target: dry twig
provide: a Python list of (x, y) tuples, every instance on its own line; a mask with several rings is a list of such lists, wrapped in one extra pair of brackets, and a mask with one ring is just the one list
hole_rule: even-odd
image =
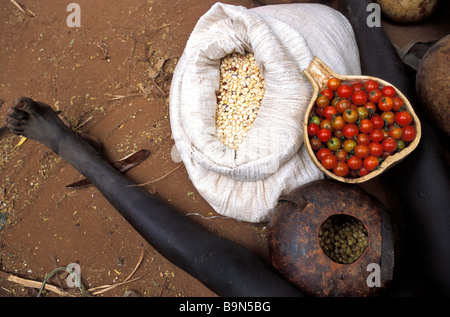
[(155, 82), (154, 78), (151, 78), (151, 82), (156, 91), (156, 93), (164, 97), (166, 97), (169, 95)]
[(149, 181), (145, 183), (132, 185), (131, 185), (127, 187), (132, 187), (143, 186), (156, 182), (163, 179), (175, 171), (179, 169), (182, 165), (180, 165), (175, 168), (162, 176), (156, 179), (152, 180)]
[[(70, 296), (70, 294), (59, 288), (53, 285), (47, 283), (43, 284), (42, 282), (30, 280), (22, 278), (0, 271), (0, 278), (4, 278), (6, 280), (23, 286), (28, 287), (39, 289), (43, 287), (44, 289), (55, 293), (62, 296)], [(145, 249), (143, 249), (139, 260), (137, 264), (133, 270), (127, 278), (122, 282), (115, 284), (109, 285), (105, 285), (88, 289), (86, 292), (87, 295), (98, 295), (104, 293), (124, 284), (133, 282), (143, 277), (133, 278), (135, 279), (130, 279), (138, 269), (143, 259), (145, 253)]]
[[(7, 273), (0, 271), (0, 277), (1, 277), (8, 281), (27, 287), (29, 287), (38, 289), (42, 287), (42, 282), (30, 280), (7, 274)], [(67, 293), (61, 290), (57, 287), (49, 284), (45, 284), (44, 288), (49, 291), (51, 291), (59, 295), (67, 295)]]
[(34, 17), (37, 15), (25, 6), (21, 4), (14, 0), (10, 0), (10, 2), (14, 4), (20, 11), (30, 16), (30, 17)]
[(141, 93), (136, 94), (122, 95), (112, 95), (108, 93), (109, 94), (105, 94), (111, 96), (111, 98), (107, 100), (111, 101), (123, 99), (129, 97), (137, 97), (145, 95)]
[(124, 284), (129, 283), (130, 283), (139, 279), (143, 276), (130, 280), (131, 276), (132, 277), (139, 267), (143, 259), (145, 253), (145, 249), (143, 249), (139, 260), (135, 267), (128, 277), (122, 282), (116, 284), (108, 285), (101, 286), (88, 289), (87, 292), (92, 295), (98, 295), (104, 293)]

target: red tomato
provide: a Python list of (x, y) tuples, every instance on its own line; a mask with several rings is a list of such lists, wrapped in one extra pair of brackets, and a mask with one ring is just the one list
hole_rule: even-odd
[(349, 123), (344, 126), (343, 131), (344, 136), (348, 139), (353, 139), (354, 136), (358, 135), (359, 131), (359, 129), (357, 125), (353, 123)]
[(345, 110), (343, 114), (343, 118), (345, 122), (349, 123), (353, 123), (357, 121), (359, 117), (359, 114), (357, 110), (358, 109), (350, 108), (346, 110)]
[(334, 174), (335, 174), (338, 176), (344, 177), (348, 175), (349, 174), (349, 170), (348, 166), (345, 162), (341, 161), (338, 161), (336, 165), (333, 169)]
[(403, 130), (402, 139), (405, 142), (409, 142), (413, 140), (416, 136), (416, 132), (415, 128), (409, 125), (407, 126), (405, 126), (401, 129)]
[(344, 151), (348, 152), (346, 153), (351, 153), (356, 145), (357, 145), (357, 142), (355, 140), (351, 139), (348, 139), (344, 141), (343, 146)]
[(401, 111), (395, 114), (395, 122), (400, 125), (405, 126), (411, 124), (412, 120), (413, 119), (411, 114), (407, 111)]
[(347, 161), (348, 157), (348, 153), (343, 149), (339, 149), (340, 150), (336, 151), (336, 154), (335, 154), (338, 161)]
[(395, 127), (390, 130), (389, 131), (389, 137), (394, 138), (392, 139), (399, 140), (401, 138), (402, 134), (402, 128), (398, 127)]
[(370, 102), (375, 103), (375, 104), (379, 102), (383, 96), (381, 91), (378, 89), (371, 91), (368, 93), (369, 99)]
[(342, 98), (336, 97), (331, 100), (331, 105), (336, 106), (336, 105), (341, 99)]
[(391, 111), (386, 111), (381, 114), (381, 118), (386, 121), (389, 125), (394, 123), (395, 121), (395, 116), (393, 112)]
[(394, 104), (394, 102), (392, 98), (386, 96), (386, 97), (381, 98), (381, 99), (378, 103), (378, 108), (382, 111), (384, 112), (389, 111), (393, 108)]
[(318, 125), (315, 123), (310, 123), (308, 126), (308, 134), (309, 136), (313, 136), (317, 135), (317, 134), (320, 129), (319, 125)]
[(363, 165), (367, 170), (372, 171), (378, 166), (379, 162), (378, 158), (373, 156), (369, 156), (363, 160)]
[(311, 138), (310, 141), (311, 148), (315, 151), (319, 150), (321, 148), (322, 144), (322, 142), (315, 137), (313, 138)]
[(382, 145), (379, 143), (377, 142), (373, 142), (369, 144), (369, 149), (371, 157), (372, 156), (378, 157), (381, 156), (384, 150)]
[(332, 135), (330, 130), (322, 128), (322, 129), (319, 130), (317, 134), (318, 139), (322, 142), (328, 142), (330, 139)]
[(378, 129), (374, 129), (369, 135), (370, 138), (372, 142), (382, 142), (382, 141), (384, 138), (384, 134), (382, 130)]
[(368, 134), (369, 133), (374, 129), (374, 125), (372, 121), (369, 119), (362, 119), (360, 122), (359, 128), (360, 132)]
[(328, 88), (333, 91), (336, 91), (341, 84), (341, 81), (337, 78), (333, 78), (335, 77), (328, 79), (327, 86)]
[(363, 106), (359, 106), (357, 109), (359, 115), (359, 119), (364, 119), (369, 117), (370, 113), (370, 112), (367, 108)]
[(346, 84), (341, 84), (337, 90), (337, 93), (338, 97), (343, 98), (350, 98), (353, 92), (352, 87)]
[(374, 103), (369, 101), (370, 102), (368, 102), (363, 106), (369, 110), (369, 114), (371, 115), (376, 112), (377, 108), (375, 104)]
[(337, 111), (341, 114), (350, 107), (350, 101), (346, 99), (343, 99), (336, 103), (336, 107)]
[(320, 148), (316, 154), (317, 159), (320, 161), (322, 161), (325, 156), (332, 154), (331, 150), (327, 148), (321, 148), (321, 150)]
[(384, 127), (385, 123), (383, 119), (380, 115), (375, 115), (371, 117), (371, 121), (373, 122), (374, 128), (375, 129), (382, 129)]
[(360, 91), (356, 91), (352, 96), (351, 95), (352, 101), (355, 105), (360, 106), (364, 105), (367, 101), (368, 100), (367, 93), (361, 90)]
[(323, 113), (325, 117), (326, 118), (331, 120), (337, 113), (337, 111), (335, 107), (333, 106), (328, 106), (324, 108), (324, 113)]
[(315, 112), (317, 116), (322, 118), (323, 116), (323, 109), (325, 108), (316, 107), (315, 110)]
[(363, 168), (359, 169), (358, 174), (360, 177), (367, 175), (369, 173), (369, 169), (368, 171), (365, 167), (361, 167)]
[(382, 141), (382, 145), (385, 152), (389, 152), (390, 153), (394, 152), (397, 148), (397, 143), (395, 139), (388, 137)]
[(352, 88), (354, 92), (360, 91), (363, 87), (363, 84), (361, 83), (355, 83), (351, 85)]
[(342, 116), (335, 116), (331, 121), (332, 128), (336, 130), (342, 130), (346, 123), (343, 118)]
[(332, 127), (331, 120), (329, 119), (323, 119), (320, 124), (319, 127), (322, 129), (327, 129), (331, 131), (333, 129)]
[(383, 96), (384, 96), (392, 98), (394, 97), (396, 93), (394, 88), (391, 86), (385, 86), (382, 90), (382, 92)]
[(398, 96), (394, 96), (393, 99), (394, 103), (393, 110), (395, 111), (399, 111), (405, 104), (403, 99)]
[(354, 155), (360, 158), (365, 158), (369, 156), (370, 152), (369, 147), (366, 145), (362, 144), (358, 144), (354, 149)]
[(377, 90), (379, 87), (379, 85), (377, 81), (369, 79), (369, 81), (368, 79), (364, 85), (364, 90), (368, 93), (372, 91)]
[(317, 107), (319, 108), (323, 108), (327, 107), (330, 103), (330, 99), (325, 95), (321, 95), (317, 98), (316, 103)]
[(348, 167), (353, 170), (358, 170), (363, 167), (363, 163), (362, 159), (356, 156), (353, 156), (349, 158), (347, 162)]
[(339, 138), (343, 138), (344, 136), (342, 130), (334, 130), (333, 132), (333, 136), (335, 136)]
[(324, 89), (319, 93), (322, 95), (323, 95), (327, 96), (329, 100), (332, 100), (334, 96), (333, 91), (330, 89)]
[(359, 133), (356, 138), (357, 143), (360, 144), (369, 145), (371, 142), (369, 135), (364, 133)]
[(329, 154), (323, 158), (321, 162), (323, 166), (327, 169), (333, 169), (336, 165), (338, 161), (337, 160), (336, 156), (332, 154)]

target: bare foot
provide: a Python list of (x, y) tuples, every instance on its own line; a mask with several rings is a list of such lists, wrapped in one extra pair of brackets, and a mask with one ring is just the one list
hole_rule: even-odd
[(7, 111), (6, 121), (8, 129), (13, 133), (17, 135), (21, 135), (39, 142), (56, 152), (58, 152), (58, 146), (63, 136), (68, 133), (73, 134), (72, 130), (64, 124), (58, 116), (49, 105), (41, 102), (37, 102), (27, 97), (20, 97), (15, 100), (14, 106)]

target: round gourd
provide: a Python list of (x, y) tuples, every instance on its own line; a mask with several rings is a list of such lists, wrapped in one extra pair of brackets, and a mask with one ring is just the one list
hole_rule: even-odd
[[(306, 294), (314, 296), (371, 296), (378, 295), (392, 281), (395, 258), (395, 231), (388, 213), (377, 199), (356, 186), (325, 179), (306, 184), (281, 197), (268, 226), (268, 240), (271, 262), (280, 274)], [(324, 226), (335, 217), (344, 217), (361, 224), (359, 229), (350, 233), (357, 233), (357, 241), (353, 241), (352, 245), (343, 237), (341, 243), (346, 243), (348, 247), (344, 248), (342, 244), (333, 249), (324, 250), (331, 243), (336, 243), (336, 239), (327, 241), (331, 234), (327, 235), (328, 229)], [(342, 261), (335, 258), (331, 252), (343, 252), (353, 257), (353, 261)], [(358, 242), (362, 243), (362, 253), (354, 253), (351, 249)], [(379, 270), (375, 273), (379, 284), (375, 287), (371, 287), (373, 282), (371, 273), (374, 269)], [(360, 234), (364, 235), (359, 242)]]
[(422, 60), (417, 73), (416, 82), (416, 87), (418, 99), (425, 108), (434, 125), (439, 128), (448, 137), (450, 137), (450, 75), (448, 71), (450, 67), (450, 34), (435, 43), (425, 55)]
[(399, 22), (408, 23), (421, 21), (429, 17), (435, 10), (439, 0), (375, 0), (375, 2), (379, 4), (383, 13), (389, 18), (394, 21)]

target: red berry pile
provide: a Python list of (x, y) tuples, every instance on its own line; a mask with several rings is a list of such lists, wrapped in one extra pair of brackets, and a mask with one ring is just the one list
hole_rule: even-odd
[(322, 90), (316, 100), (314, 111), (308, 122), (308, 134), (311, 147), (324, 168), (331, 171), (338, 176), (355, 178), (363, 176), (378, 168), (383, 160), (407, 147), (417, 136), (412, 114), (406, 109), (404, 100), (398, 95), (392, 86), (381, 87), (377, 81), (370, 79), (366, 81), (351, 84), (344, 82), (337, 78), (330, 78), (327, 83), (327, 87)]

